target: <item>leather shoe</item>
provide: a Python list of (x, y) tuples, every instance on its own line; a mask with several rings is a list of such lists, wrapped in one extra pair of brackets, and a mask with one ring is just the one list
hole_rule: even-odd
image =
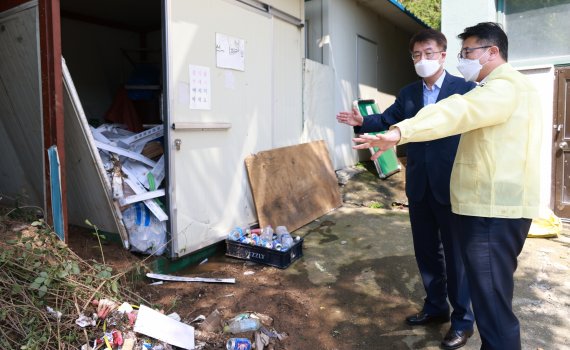
[(457, 349), (462, 347), (466, 344), (468, 340), (473, 334), (473, 330), (457, 330), (450, 328), (443, 340), (441, 344), (442, 349), (450, 350)]
[(450, 319), (449, 314), (443, 314), (431, 315), (421, 311), (420, 313), (406, 317), (406, 324), (414, 326), (419, 325), (423, 325), (431, 323), (447, 323)]

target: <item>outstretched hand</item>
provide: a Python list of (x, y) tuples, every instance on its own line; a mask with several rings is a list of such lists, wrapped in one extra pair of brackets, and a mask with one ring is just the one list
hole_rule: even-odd
[(351, 111), (347, 111), (339, 112), (336, 117), (338, 122), (346, 124), (350, 126), (361, 126), (363, 123), (363, 116), (362, 116), (357, 108), (353, 108)]
[(395, 146), (399, 141), (401, 137), (400, 131), (397, 127), (390, 130), (383, 134), (378, 134), (374, 135), (364, 134), (357, 137), (353, 138), (353, 142), (357, 143), (357, 145), (353, 146), (353, 149), (366, 149), (374, 147), (379, 149), (378, 151), (372, 155), (371, 159), (376, 160), (383, 153), (387, 150)]

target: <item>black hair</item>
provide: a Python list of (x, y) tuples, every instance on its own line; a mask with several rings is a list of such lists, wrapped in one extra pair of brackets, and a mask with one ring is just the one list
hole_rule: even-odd
[(443, 51), (446, 51), (447, 47), (447, 41), (445, 36), (439, 31), (432, 29), (424, 29), (414, 34), (410, 40), (409, 47), (411, 53), (415, 44), (425, 42), (431, 40), (435, 41), (438, 46), (443, 48)]
[(506, 34), (500, 24), (492, 22), (482, 22), (474, 26), (465, 28), (463, 33), (459, 34), (458, 38), (464, 41), (468, 38), (472, 37), (476, 37), (478, 42), (482, 44), (496, 46), (499, 48), (499, 52), (502, 58), (506, 61), (508, 60), (508, 39)]

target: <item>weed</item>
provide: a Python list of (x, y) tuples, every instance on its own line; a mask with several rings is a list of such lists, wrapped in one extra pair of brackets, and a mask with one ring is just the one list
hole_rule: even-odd
[(375, 209), (380, 209), (384, 208), (384, 205), (381, 203), (374, 201), (373, 201), (368, 204), (369, 209), (370, 208)]

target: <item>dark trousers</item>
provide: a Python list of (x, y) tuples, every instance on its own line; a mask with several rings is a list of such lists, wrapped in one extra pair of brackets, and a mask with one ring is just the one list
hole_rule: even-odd
[(473, 329), (474, 317), (470, 305), (469, 290), (460, 251), (455, 232), (451, 230), (452, 214), (450, 205), (442, 205), (436, 200), (428, 186), (422, 200), (418, 202), (409, 202), (409, 209), (415, 254), (418, 267), (426, 293), (424, 301), (423, 312), (434, 315), (449, 313), (448, 297), (453, 310), (451, 316), (452, 327), (457, 330), (469, 330)]
[(456, 215), (454, 223), (461, 229), (458, 233), (464, 263), (469, 284), (475, 317), (482, 342), (481, 350), (521, 350), (519, 322), (512, 309), (512, 303), (514, 287), (514, 273), (517, 267), (517, 258), (522, 249), (531, 224), (531, 219), (518, 219), (490, 218)]

